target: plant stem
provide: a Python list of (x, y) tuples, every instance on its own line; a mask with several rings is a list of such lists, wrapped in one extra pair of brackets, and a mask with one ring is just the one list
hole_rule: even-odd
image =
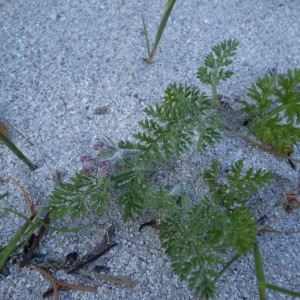
[(148, 54), (148, 58), (150, 57), (150, 53), (151, 53), (149, 41), (148, 34), (147, 30), (144, 16), (143, 11), (141, 11), (141, 15), (143, 24), (143, 29), (145, 34), (146, 42), (147, 50)]
[(259, 295), (260, 300), (267, 300), (266, 285), (265, 277), (262, 259), (259, 248), (257, 242), (256, 242), (254, 246), (254, 250), (255, 266), (257, 282), (258, 287)]
[(224, 267), (219, 273), (219, 277), (215, 280), (217, 281), (228, 268), (241, 256), (238, 254), (236, 254)]
[(242, 135), (226, 126), (223, 127), (228, 131), (232, 133), (236, 136), (248, 142), (264, 151), (274, 155), (281, 158), (293, 161), (300, 163), (300, 160), (283, 154), (279, 152), (273, 150), (247, 137)]
[(268, 283), (266, 283), (266, 287), (269, 289), (280, 292), (286, 294), (296, 297), (300, 297), (300, 292), (298, 292), (290, 290), (280, 287), (279, 286)]
[[(219, 106), (217, 95), (217, 84), (213, 83), (212, 84), (212, 104), (214, 108), (218, 108)], [(215, 78), (217, 77), (215, 76), (214, 76)]]

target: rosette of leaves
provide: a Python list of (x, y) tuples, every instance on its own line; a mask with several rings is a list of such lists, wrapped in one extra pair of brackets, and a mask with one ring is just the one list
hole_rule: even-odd
[(246, 118), (250, 120), (249, 127), (250, 131), (255, 134), (257, 138), (268, 144), (272, 145), (274, 149), (282, 153), (287, 154), (293, 151), (293, 146), (300, 141), (300, 91), (299, 87), (300, 81), (300, 69), (289, 70), (284, 74), (266, 74), (263, 78), (258, 78), (256, 83), (252, 85), (247, 95), (254, 100), (256, 105), (252, 105), (243, 100), (245, 106), (243, 109), (247, 114)]
[[(187, 280), (190, 288), (200, 295), (201, 299), (208, 299), (214, 296), (217, 281), (223, 273), (236, 258), (252, 249), (255, 243), (258, 228), (257, 222), (251, 212), (246, 205), (246, 201), (251, 194), (258, 192), (259, 188), (264, 186), (271, 181), (273, 177), (270, 172), (262, 173), (261, 170), (256, 171), (252, 168), (243, 173), (243, 161), (238, 161), (232, 168), (226, 180), (219, 181), (219, 164), (214, 163), (210, 169), (206, 171), (204, 176), (210, 188), (210, 197), (206, 196), (201, 202), (190, 209), (191, 210), (182, 209), (181, 218), (170, 216), (158, 226), (166, 231), (161, 235), (163, 242), (163, 247), (170, 258), (173, 270), (178, 274), (181, 280)], [(224, 259), (225, 255), (233, 257), (228, 262)]]

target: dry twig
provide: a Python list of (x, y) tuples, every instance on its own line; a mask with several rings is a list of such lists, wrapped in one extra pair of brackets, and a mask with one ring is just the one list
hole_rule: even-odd
[[(78, 285), (70, 284), (60, 280), (54, 277), (47, 269), (41, 267), (37, 267), (36, 265), (36, 267), (41, 274), (43, 275), (51, 282), (53, 290), (54, 298), (54, 300), (59, 300), (59, 296), (58, 291), (59, 289), (68, 290), (75, 290), (86, 291), (95, 292), (97, 291), (96, 287), (90, 287)], [(48, 295), (52, 290), (50, 288), (43, 296), (43, 297)]]

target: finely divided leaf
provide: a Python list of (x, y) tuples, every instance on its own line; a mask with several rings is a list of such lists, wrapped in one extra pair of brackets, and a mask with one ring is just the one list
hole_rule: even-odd
[(71, 183), (60, 183), (59, 187), (55, 188), (48, 200), (48, 204), (44, 209), (52, 213), (50, 215), (51, 221), (57, 220), (69, 215), (72, 220), (79, 217), (87, 211), (87, 209), (92, 209), (97, 215), (103, 212), (106, 205), (106, 201), (110, 194), (108, 188), (110, 184), (109, 180), (102, 178), (98, 179), (92, 176), (80, 172), (70, 179)]
[[(233, 63), (230, 58), (236, 54), (236, 50), (239, 43), (234, 40), (229, 40), (220, 43), (213, 47), (212, 52), (208, 54), (205, 58), (204, 62), (204, 66), (199, 68), (197, 74), (197, 78), (202, 82), (206, 84), (215, 85), (219, 84), (220, 79), (224, 81), (232, 77), (233, 72), (229, 70), (226, 70), (222, 67), (226, 67)], [(208, 69), (212, 69), (211, 71)]]
[(203, 149), (206, 145), (213, 144), (220, 136), (216, 128), (220, 127), (220, 122), (217, 116), (213, 114), (206, 116), (203, 111), (209, 108), (209, 99), (204, 93), (200, 93), (196, 87), (192, 86), (171, 84), (165, 91), (166, 96), (162, 105), (157, 105), (154, 107), (146, 108), (144, 111), (149, 118), (139, 123), (145, 132), (139, 132), (133, 136), (139, 141), (135, 148), (140, 150), (140, 158), (146, 162), (154, 161), (159, 162), (164, 159), (168, 160), (175, 156), (178, 156), (187, 151), (188, 147), (193, 141), (193, 136), (198, 135), (198, 150)]
[(257, 105), (253, 106), (246, 102), (243, 102), (245, 106), (243, 109), (247, 114), (247, 119), (251, 120), (249, 128), (258, 138), (267, 143), (272, 145), (275, 150), (282, 152), (286, 154), (292, 151), (292, 147), (300, 141), (299, 124), (300, 126), (300, 92), (299, 88), (300, 80), (300, 69), (295, 69), (293, 70), (288, 70), (286, 75), (266, 75), (262, 78), (258, 78), (257, 82), (249, 89), (248, 96), (255, 100)]

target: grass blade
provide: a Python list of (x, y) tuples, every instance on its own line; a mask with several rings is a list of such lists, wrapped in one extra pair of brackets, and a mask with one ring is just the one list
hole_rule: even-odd
[(31, 170), (36, 170), (37, 168), (37, 166), (32, 163), (17, 147), (0, 129), (0, 141), (1, 141), (16, 155), (25, 163), (28, 165)]
[(280, 292), (286, 294), (296, 297), (300, 297), (300, 292), (298, 292), (286, 289), (272, 284), (266, 283), (266, 287), (269, 289)]
[[(172, 10), (176, 0), (168, 0), (164, 13), (164, 14), (159, 25), (158, 29), (154, 43), (153, 47), (146, 62), (149, 63), (151, 63), (154, 55), (155, 55), (156, 50), (162, 36), (164, 30), (166, 26), (167, 22)], [(147, 36), (146, 39), (147, 41)]]

